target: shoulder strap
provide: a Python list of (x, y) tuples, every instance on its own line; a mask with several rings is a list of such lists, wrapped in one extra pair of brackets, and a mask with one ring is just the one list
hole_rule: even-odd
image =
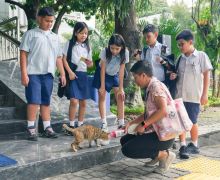
[(71, 61), (72, 53), (73, 43), (74, 45), (73, 40), (72, 38), (69, 42), (69, 44), (67, 54), (67, 62), (70, 63)]
[(182, 55), (180, 55), (177, 59), (177, 60), (176, 64), (175, 69), (177, 73), (179, 67), (180, 61), (182, 57)]
[(143, 52), (144, 56), (144, 60), (143, 58), (144, 61), (146, 57), (146, 53), (149, 47), (144, 47), (142, 52)]

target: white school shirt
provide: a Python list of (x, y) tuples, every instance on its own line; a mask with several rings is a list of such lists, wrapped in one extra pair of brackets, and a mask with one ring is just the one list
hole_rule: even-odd
[(62, 56), (61, 46), (60, 43), (58, 35), (54, 33), (51, 31), (45, 31), (39, 28), (35, 28), (31, 30), (29, 30), (23, 35), (20, 46), (20, 50), (22, 50), (28, 52), (27, 65), (27, 73), (30, 74), (45, 74), (50, 73), (53, 75), (55, 74), (56, 66), (56, 61), (58, 57)]
[[(87, 67), (86, 63), (80, 60), (81, 57), (87, 58), (88, 60), (92, 61), (92, 53), (91, 48), (89, 52), (88, 53), (87, 46), (85, 43), (81, 43), (75, 42), (77, 43), (73, 46), (72, 51), (72, 53), (71, 62), (77, 65), (78, 66), (76, 70), (76, 71), (87, 72)], [(63, 56), (64, 54), (67, 58), (67, 54), (69, 45), (69, 40), (65, 45), (63, 51)]]
[[(110, 62), (107, 62), (106, 57), (106, 49), (104, 48), (101, 52), (99, 57), (100, 57), (101, 60), (106, 62), (106, 74), (111, 75), (109, 76), (113, 76), (115, 75), (119, 72), (120, 68), (121, 60), (120, 54), (115, 56), (112, 56), (112, 60), (111, 58)], [(124, 62), (125, 64), (129, 62), (129, 52), (126, 48), (125, 53), (125, 62)]]
[(145, 60), (149, 61), (152, 67), (153, 71), (153, 73), (154, 77), (155, 77), (160, 81), (164, 81), (165, 79), (164, 67), (159, 63), (161, 62), (157, 62), (156, 59), (157, 56), (161, 56), (161, 50), (162, 44), (157, 41), (154, 47), (152, 47), (148, 46), (148, 48), (146, 52), (145, 59), (144, 58), (144, 53), (141, 54), (141, 60)]
[(177, 91), (176, 98), (183, 98), (184, 103), (185, 102), (200, 103), (200, 99), (202, 94), (203, 88), (203, 73), (207, 71), (208, 70), (212, 70), (212, 66), (210, 61), (206, 53), (202, 51), (199, 51), (195, 49), (193, 53), (188, 57), (187, 57), (183, 54), (182, 54), (179, 65), (177, 73), (178, 77), (177, 86)]

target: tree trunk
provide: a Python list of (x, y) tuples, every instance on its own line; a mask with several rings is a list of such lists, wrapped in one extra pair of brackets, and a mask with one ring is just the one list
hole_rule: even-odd
[[(131, 56), (134, 52), (135, 49), (139, 49), (140, 47), (140, 38), (139, 33), (137, 29), (136, 14), (134, 5), (135, 1), (132, 2), (130, 8), (128, 11), (128, 16), (123, 20), (122, 21), (119, 17), (119, 13), (116, 9), (115, 12), (115, 33), (121, 34), (125, 41), (127, 49), (128, 48), (130, 56), (130, 60), (128, 64), (127, 63), (126, 68), (128, 71), (128, 76), (126, 80), (124, 80), (124, 86), (127, 87), (132, 79), (130, 71), (129, 71), (134, 61)], [(140, 89), (128, 97), (133, 97), (130, 101), (131, 105), (133, 103), (137, 105), (143, 105), (143, 103), (140, 92)]]
[(212, 81), (213, 79), (212, 86), (212, 97), (215, 97), (216, 93), (216, 69), (213, 69), (212, 72)]
[(61, 12), (59, 12), (54, 24), (52, 31), (57, 34), (58, 34), (58, 30), (60, 25), (62, 21), (62, 18), (66, 11), (66, 8), (68, 7), (64, 6), (60, 11)]
[(219, 99), (220, 95), (220, 72), (218, 75), (218, 81), (217, 92), (217, 96)]
[(37, 25), (36, 19), (38, 11), (40, 7), (40, 2), (38, 1), (34, 1), (33, 4), (26, 4), (24, 10), (27, 17), (28, 23), (28, 30), (31, 29), (35, 28)]

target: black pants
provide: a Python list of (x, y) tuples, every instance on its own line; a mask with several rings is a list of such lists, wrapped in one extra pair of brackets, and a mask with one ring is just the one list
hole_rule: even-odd
[(174, 141), (174, 139), (173, 139), (166, 141), (159, 141), (157, 134), (155, 132), (153, 133), (146, 134), (140, 135), (135, 135), (127, 134), (121, 138), (120, 142), (122, 146), (122, 153), (127, 157), (137, 159), (146, 158), (150, 158), (154, 159), (158, 156), (159, 152), (160, 151), (169, 149), (172, 145)]

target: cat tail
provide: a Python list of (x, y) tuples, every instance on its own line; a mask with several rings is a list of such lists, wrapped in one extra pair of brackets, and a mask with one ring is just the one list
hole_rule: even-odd
[(65, 124), (63, 124), (63, 128), (73, 133), (75, 132), (75, 129), (69, 127)]

